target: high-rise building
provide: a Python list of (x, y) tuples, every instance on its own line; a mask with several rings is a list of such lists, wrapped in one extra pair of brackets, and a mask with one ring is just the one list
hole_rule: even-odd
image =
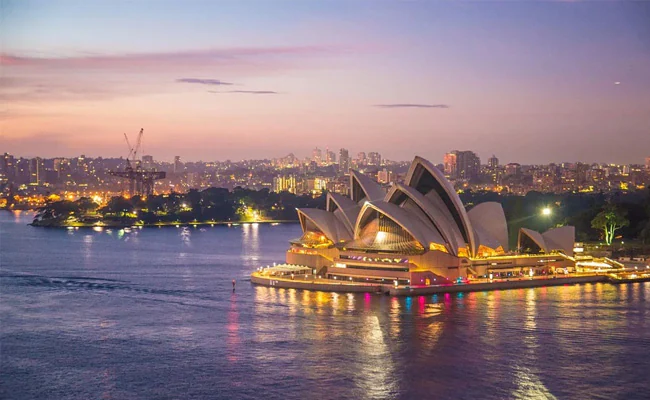
[(494, 155), (488, 159), (488, 166), (492, 169), (497, 168), (499, 165), (499, 159)]
[(349, 153), (347, 149), (341, 148), (339, 152), (339, 173), (342, 174), (346, 174), (349, 172), (350, 166), (350, 160)]
[(314, 161), (317, 165), (321, 165), (322, 163), (322, 150), (318, 148), (315, 148), (312, 152), (312, 161)]
[(365, 152), (359, 152), (357, 156), (357, 164), (360, 165), (364, 165), (367, 163), (367, 159), (366, 154)]
[(460, 179), (473, 180), (478, 177), (480, 170), (480, 159), (473, 151), (463, 151), (455, 150), (446, 154), (444, 158), (444, 173), (453, 179)]
[(30, 184), (38, 185), (42, 183), (43, 165), (42, 159), (40, 157), (36, 157), (31, 159), (29, 164), (30, 174)]
[(584, 185), (587, 181), (587, 172), (589, 168), (589, 165), (587, 164), (582, 163), (578, 162), (575, 167), (576, 173), (576, 183), (579, 185)]
[(645, 160), (645, 168), (646, 170), (650, 170), (650, 157), (646, 157)]
[(175, 156), (174, 159), (173, 171), (175, 174), (183, 172), (184, 166), (182, 162), (181, 161), (181, 157), (179, 156)]
[(377, 152), (371, 152), (369, 153), (368, 154), (368, 161), (367, 163), (368, 165), (379, 166), (381, 165), (381, 155)]
[(69, 165), (70, 165), (68, 160), (64, 158), (56, 158), (54, 159), (53, 160), (53, 168), (56, 173), (56, 177), (60, 179), (60, 178), (64, 177), (69, 170)]
[(294, 175), (284, 176), (279, 176), (273, 177), (273, 191), (277, 193), (285, 191), (292, 193), (297, 193), (296, 179)]
[(336, 154), (328, 149), (327, 151), (326, 149), (326, 164), (329, 165), (336, 163)]
[(150, 170), (154, 168), (154, 163), (153, 156), (149, 155), (143, 155), (142, 158), (142, 167), (146, 170)]
[(451, 178), (456, 178), (457, 174), (457, 155), (454, 151), (450, 153), (446, 153), (443, 159), (443, 163), (444, 169), (443, 171), (445, 175)]
[(2, 173), (9, 179), (13, 179), (16, 174), (16, 168), (15, 163), (14, 156), (7, 153), (4, 153), (0, 167), (2, 168)]

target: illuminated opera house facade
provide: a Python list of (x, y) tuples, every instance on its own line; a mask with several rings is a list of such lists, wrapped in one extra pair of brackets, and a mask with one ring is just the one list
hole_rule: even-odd
[(291, 241), (291, 246), (287, 252), (287, 263), (311, 267), (322, 277), (372, 283), (397, 283), (401, 285), (433, 285), (470, 278), (546, 274), (555, 269), (569, 269), (573, 267), (574, 227), (563, 227), (540, 233), (527, 229), (520, 229), (517, 248), (526, 249), (526, 253), (510, 251), (508, 244), (508, 227), (501, 204), (494, 202), (481, 203), (467, 211), (453, 187), (441, 172), (428, 161), (417, 156), (412, 163), (403, 184), (395, 183), (387, 191), (370, 178), (356, 171), (350, 173), (350, 197), (328, 192), (326, 209), (297, 209), (303, 233), (301, 237)]

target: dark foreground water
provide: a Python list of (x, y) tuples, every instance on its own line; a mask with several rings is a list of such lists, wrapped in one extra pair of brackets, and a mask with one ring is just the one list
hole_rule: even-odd
[[(299, 225), (143, 229), (134, 231), (53, 230), (25, 226), (31, 215), (0, 213), (0, 399), (143, 399), (224, 398), (306, 399), (375, 398), (471, 399), (599, 398), (604, 399), (650, 398), (650, 284), (613, 285), (601, 284), (406, 298), (372, 295), (338, 294), (255, 287), (246, 278), (256, 266), (283, 260), (288, 239), (299, 235)], [(237, 279), (236, 293), (232, 292), (231, 279)]]

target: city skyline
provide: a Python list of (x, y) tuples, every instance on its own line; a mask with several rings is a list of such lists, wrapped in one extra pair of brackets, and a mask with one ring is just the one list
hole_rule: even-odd
[[(449, 149), (442, 153), (442, 157), (438, 160), (434, 159), (436, 165), (445, 167), (445, 156), (454, 152), (468, 152), (473, 153), (477, 156), (481, 166), (490, 166), (492, 158), (496, 160), (499, 166), (505, 166), (509, 164), (516, 164), (530, 166), (537, 166), (571, 164), (598, 165), (615, 165), (619, 166), (626, 165), (631, 166), (635, 165), (648, 168), (650, 164), (650, 156), (643, 157), (639, 162), (621, 162), (595, 161), (589, 162), (582, 160), (544, 161), (535, 163), (512, 160), (504, 160), (497, 154), (483, 155), (476, 151), (468, 149)], [(178, 162), (185, 163), (239, 163), (246, 162), (279, 161), (292, 156), (302, 165), (308, 160), (315, 161), (312, 153), (315, 149), (305, 154), (297, 155), (290, 151), (281, 156), (269, 156), (257, 158), (227, 159), (186, 159), (177, 155), (167, 159), (162, 159), (150, 154), (142, 154), (138, 161), (146, 163), (145, 159), (151, 162), (173, 165)], [(362, 165), (370, 166), (383, 166), (385, 160), (393, 164), (408, 163), (408, 160), (394, 159), (389, 159), (379, 152), (375, 153), (380, 157), (381, 164), (369, 162), (367, 155), (374, 152), (357, 151), (344, 148), (337, 148), (336, 150), (328, 149), (337, 155), (332, 162), (326, 161), (324, 156), (320, 165), (340, 165), (339, 156), (339, 151), (344, 150), (349, 153), (348, 160), (358, 162), (361, 154), (365, 154), (366, 158)], [(86, 153), (69, 156), (56, 155), (52, 156), (16, 154), (5, 153), (17, 159), (24, 159), (28, 160), (38, 158), (44, 160), (70, 160), (82, 157), (94, 159), (127, 159), (127, 154), (121, 155), (107, 155)], [(419, 155), (415, 153), (413, 157)]]
[(4, 105), (0, 112), (3, 151), (27, 157), (127, 156), (122, 133), (133, 134), (141, 127), (145, 129), (144, 152), (159, 160), (172, 160), (177, 154), (185, 161), (258, 159), (310, 154), (316, 143), (338, 154), (342, 142), (353, 159), (358, 151), (375, 151), (392, 160), (407, 160), (418, 154), (437, 161), (452, 149), (473, 149), (484, 162), (494, 153), (503, 163), (539, 164), (570, 161), (643, 164), (650, 144), (650, 33), (647, 27), (648, 5), (643, 3), (593, 2), (550, 3), (306, 2), (195, 3), (189, 8), (177, 2), (135, 3), (14, 2), (2, 0), (0, 97)]

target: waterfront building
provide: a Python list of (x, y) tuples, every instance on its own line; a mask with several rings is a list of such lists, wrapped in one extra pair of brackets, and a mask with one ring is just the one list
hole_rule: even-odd
[(396, 183), (387, 191), (372, 179), (355, 170), (350, 171), (350, 197), (328, 192), (326, 210), (301, 208), (297, 210), (302, 230), (302, 237), (292, 240), (286, 258), (287, 263), (306, 266), (331, 279), (342, 279), (362, 282), (428, 285), (479, 277), (534, 275), (547, 274), (557, 268), (572, 268), (574, 264), (573, 253), (574, 227), (564, 227), (541, 234), (527, 229), (520, 231), (517, 250), (509, 250), (507, 224), (501, 204), (494, 202), (481, 203), (467, 211), (453, 187), (440, 170), (421, 157), (415, 157), (403, 183)]

